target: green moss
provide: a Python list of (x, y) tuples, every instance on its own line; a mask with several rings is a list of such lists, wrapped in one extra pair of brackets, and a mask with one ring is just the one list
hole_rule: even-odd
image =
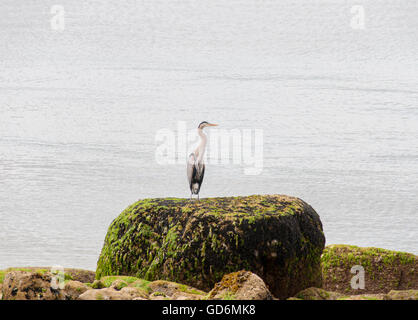
[(105, 276), (107, 277), (103, 277), (99, 280), (103, 283), (104, 287), (110, 287), (114, 281), (119, 280), (120, 280), (126, 283), (126, 285), (128, 285), (136, 281), (141, 280), (137, 278), (129, 276)]
[(236, 300), (236, 298), (234, 294), (230, 292), (225, 293), (222, 297), (222, 300)]
[(152, 282), (143, 279), (139, 279), (137, 280), (130, 285), (132, 286), (145, 291), (145, 292), (150, 293), (151, 291), (151, 287), (150, 289), (149, 284)]
[(180, 291), (191, 294), (200, 295), (205, 295), (205, 293), (183, 284), (178, 284), (178, 286), (177, 286)]
[(371, 247), (359, 247), (351, 245), (330, 245), (325, 248), (321, 257), (322, 268), (327, 269), (333, 267), (351, 267), (355, 265), (360, 265), (366, 268), (378, 263), (380, 268), (383, 266), (397, 264), (407, 265), (416, 263), (416, 256), (410, 253), (401, 252)]
[(159, 296), (166, 297), (166, 295), (164, 293), (156, 291), (157, 292), (153, 292), (152, 295), (155, 296)]
[(103, 282), (99, 280), (95, 280), (91, 285), (92, 288), (95, 289), (100, 289), (105, 287), (105, 286)]

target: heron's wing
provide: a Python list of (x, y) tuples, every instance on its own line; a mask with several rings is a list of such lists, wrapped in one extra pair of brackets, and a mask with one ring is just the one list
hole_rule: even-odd
[(204, 163), (200, 163), (199, 166), (199, 179), (198, 177), (199, 184), (201, 184), (203, 180), (205, 171), (205, 165)]
[(189, 185), (189, 187), (192, 183), (193, 175), (194, 177), (196, 169), (195, 164), (196, 158), (194, 154), (195, 153), (191, 153), (188, 158), (187, 165), (187, 173)]

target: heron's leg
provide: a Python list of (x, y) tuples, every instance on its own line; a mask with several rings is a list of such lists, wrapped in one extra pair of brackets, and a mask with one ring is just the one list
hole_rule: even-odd
[(192, 192), (190, 195), (190, 200), (192, 200)]
[(199, 194), (198, 195), (198, 201), (200, 201)]

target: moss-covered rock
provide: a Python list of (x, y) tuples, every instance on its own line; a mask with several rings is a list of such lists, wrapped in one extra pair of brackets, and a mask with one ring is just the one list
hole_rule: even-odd
[[(399, 290), (418, 289), (418, 258), (413, 254), (377, 248), (365, 248), (348, 245), (331, 245), (326, 247), (322, 255), (321, 259), (323, 278), (323, 288), (327, 290), (339, 292), (348, 295), (369, 293), (370, 294), (387, 293), (391, 290)], [(355, 275), (351, 273), (351, 268), (357, 265), (363, 266), (365, 273), (365, 289), (353, 289), (351, 286), (351, 279)]]
[(65, 294), (58, 288), (54, 288), (52, 285), (53, 274), (48, 272), (44, 273), (21, 271), (12, 271), (7, 273), (4, 277), (2, 292), (2, 299), (7, 300), (65, 300)]
[(100, 281), (103, 285), (102, 288), (105, 287), (110, 287), (113, 285), (117, 287), (119, 287), (123, 285), (124, 283), (128, 285), (138, 280), (140, 280), (139, 279), (135, 277), (125, 276), (105, 276), (100, 279)]
[(321, 285), (320, 256), (324, 247), (325, 239), (319, 217), (313, 208), (298, 198), (278, 195), (255, 196), (244, 197), (210, 198), (197, 201), (175, 198), (147, 199), (136, 202), (121, 213), (110, 225), (97, 266), (96, 279), (108, 275), (129, 275), (148, 280), (168, 280), (193, 286), (207, 292), (226, 274), (244, 269), (255, 273), (265, 281), (273, 295), (283, 299), (307, 287)]
[(261, 278), (253, 273), (243, 270), (225, 275), (220, 282), (216, 284), (214, 288), (208, 293), (208, 299), (219, 300), (272, 300), (273, 297)]
[(162, 280), (156, 280), (148, 284), (148, 289), (151, 293), (150, 297), (154, 298), (158, 296), (166, 298), (170, 300), (202, 300), (207, 298), (207, 293), (192, 287), (183, 284), (179, 284), (174, 282)]

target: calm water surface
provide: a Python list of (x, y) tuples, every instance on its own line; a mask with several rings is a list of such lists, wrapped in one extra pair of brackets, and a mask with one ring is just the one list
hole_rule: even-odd
[(185, 121), (189, 130), (205, 119), (219, 124), (225, 129), (262, 128), (264, 136), (263, 172), (252, 177), (243, 173), (244, 164), (208, 165), (201, 197), (278, 193), (297, 196), (311, 204), (320, 215), (328, 243), (348, 243), (363, 246), (374, 246), (417, 253), (418, 165), (418, 2), (414, 0), (394, 1), (362, 1), (365, 11), (365, 30), (355, 30), (350, 27), (352, 1), (335, 0), (235, 1), (102, 1), (59, 1), (65, 8), (65, 31), (51, 31), (50, 22), (52, 1), (2, 0), (0, 7), (0, 267), (35, 265), (58, 265), (94, 269), (109, 224), (128, 205), (140, 198), (173, 196), (189, 197), (184, 164), (160, 165), (155, 161), (156, 135), (159, 129), (177, 130), (178, 121)]

